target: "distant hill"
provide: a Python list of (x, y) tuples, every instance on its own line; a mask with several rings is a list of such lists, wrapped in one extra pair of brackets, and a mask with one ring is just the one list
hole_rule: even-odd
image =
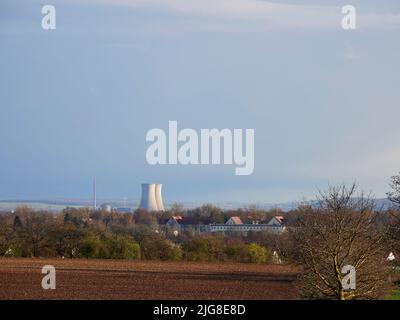
[[(57, 212), (62, 210), (67, 207), (74, 207), (78, 208), (83, 207), (88, 207), (92, 206), (92, 202), (90, 200), (70, 199), (62, 199), (58, 200), (0, 200), (0, 211), (11, 211), (20, 206), (27, 206), (39, 210), (45, 210), (53, 212)], [(227, 202), (180, 202), (185, 209), (193, 209), (201, 206), (207, 203), (210, 203), (224, 210), (232, 210), (240, 208), (248, 208), (252, 206), (261, 209), (269, 210), (275, 208), (279, 208), (286, 212), (295, 209), (299, 204), (299, 202), (271, 203), (263, 203)], [(134, 209), (138, 208), (138, 202), (118, 200), (114, 199), (99, 199), (98, 203), (99, 205), (106, 203), (114, 207), (126, 207)], [(376, 199), (376, 210), (380, 211), (390, 208), (392, 204), (388, 199)], [(166, 203), (166, 210), (173, 204)], [(311, 201), (307, 203), (313, 204), (313, 202)]]

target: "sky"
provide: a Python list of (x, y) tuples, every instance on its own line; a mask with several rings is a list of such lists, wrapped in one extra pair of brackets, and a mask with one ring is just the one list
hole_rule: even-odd
[[(164, 201), (168, 203), (189, 201), (212, 202), (237, 201), (251, 203), (273, 203), (312, 199), (318, 190), (334, 184), (357, 182), (362, 189), (382, 198), (389, 189), (389, 177), (400, 171), (400, 59), (400, 2), (396, 0), (302, 0), (298, 1), (222, 0), (32, 0), (23, 3), (12, 0), (0, 1), (0, 199), (27, 199), (90, 198), (92, 181), (96, 177), (98, 198), (126, 198), (139, 201), (141, 182), (163, 182)], [(148, 165), (145, 155), (149, 144), (145, 139), (147, 131), (153, 128), (167, 129), (170, 120), (177, 120), (179, 129), (226, 128), (255, 129), (255, 169), (251, 176), (235, 176), (234, 165)], [(357, 8), (357, 30), (341, 29), (341, 6), (352, 4)], [(50, 4), (56, 8), (57, 29), (45, 31), (41, 28), (42, 6)]]

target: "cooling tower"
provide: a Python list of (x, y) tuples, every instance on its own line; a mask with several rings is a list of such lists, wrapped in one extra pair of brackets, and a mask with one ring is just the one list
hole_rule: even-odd
[(142, 193), (141, 200), (139, 208), (144, 209), (148, 211), (159, 211), (158, 208), (156, 198), (156, 185), (154, 184), (142, 184)]
[(158, 209), (158, 211), (165, 211), (164, 208), (162, 196), (162, 184), (156, 184), (155, 189), (155, 196)]

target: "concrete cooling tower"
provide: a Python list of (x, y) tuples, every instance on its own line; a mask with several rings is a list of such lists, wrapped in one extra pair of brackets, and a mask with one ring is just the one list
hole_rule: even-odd
[(164, 211), (164, 207), (162, 197), (162, 184), (142, 184), (142, 193), (141, 200), (139, 208), (143, 209), (147, 211)]
[(162, 184), (156, 184), (155, 190), (156, 204), (157, 202), (158, 211), (165, 211), (162, 197)]

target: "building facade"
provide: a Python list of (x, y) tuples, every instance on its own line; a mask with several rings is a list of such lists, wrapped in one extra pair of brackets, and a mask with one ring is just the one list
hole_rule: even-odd
[(273, 217), (269, 222), (264, 224), (260, 223), (244, 224), (240, 218), (241, 217), (232, 217), (228, 219), (226, 223), (222, 224), (214, 224), (210, 223), (206, 224), (197, 224), (191, 223), (191, 219), (189, 217), (173, 216), (164, 224), (167, 226), (179, 230), (191, 229), (196, 230), (200, 232), (208, 232), (213, 233), (222, 232), (220, 233), (229, 232), (237, 232), (246, 234), (249, 232), (268, 232), (276, 234), (280, 234), (286, 230), (285, 223), (283, 217), (279, 216)]

